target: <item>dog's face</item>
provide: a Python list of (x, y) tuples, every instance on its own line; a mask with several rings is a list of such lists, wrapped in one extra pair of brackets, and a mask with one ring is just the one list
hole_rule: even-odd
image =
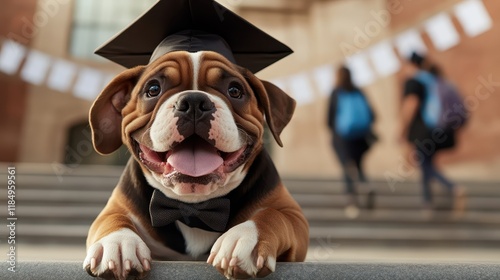
[(149, 183), (169, 197), (187, 202), (198, 202), (226, 194), (239, 185), (244, 178), (254, 157), (262, 148), (265, 120), (276, 140), (281, 145), (279, 135), (291, 118), (296, 103), (276, 86), (258, 79), (249, 71), (233, 64), (219, 54), (212, 52), (191, 53), (179, 51), (169, 53), (147, 66), (142, 66), (127, 70), (116, 77), (103, 91), (95, 101), (90, 112), (90, 121), (93, 133), (94, 146), (97, 151), (104, 154), (111, 153), (125, 143), (140, 165)]

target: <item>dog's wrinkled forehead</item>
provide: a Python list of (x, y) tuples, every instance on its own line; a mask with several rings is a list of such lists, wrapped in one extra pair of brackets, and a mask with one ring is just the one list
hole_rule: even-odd
[(170, 53), (165, 55), (147, 67), (135, 86), (135, 90), (137, 94), (144, 95), (146, 101), (149, 99), (158, 102), (163, 102), (167, 99), (177, 94), (187, 91), (203, 91), (207, 93), (219, 95), (220, 98), (232, 99), (238, 103), (243, 103), (243, 92), (250, 93), (251, 89), (241, 72), (241, 68), (235, 65), (223, 56), (217, 53), (209, 51), (202, 51), (193, 53), (182, 51)]

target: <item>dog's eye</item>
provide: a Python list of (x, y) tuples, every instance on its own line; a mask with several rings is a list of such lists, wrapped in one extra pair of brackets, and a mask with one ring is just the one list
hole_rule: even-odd
[(161, 87), (158, 82), (155, 81), (146, 86), (146, 90), (145, 92), (148, 98), (149, 97), (154, 97), (158, 96), (161, 92)]
[(243, 91), (237, 86), (230, 86), (228, 90), (228, 93), (230, 97), (238, 99), (242, 97), (243, 95)]

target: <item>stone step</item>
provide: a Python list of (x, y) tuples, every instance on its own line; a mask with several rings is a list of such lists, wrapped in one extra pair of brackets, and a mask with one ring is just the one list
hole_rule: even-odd
[[(311, 240), (329, 240), (329, 242), (369, 242), (373, 243), (384, 242), (440, 242), (444, 243), (449, 242), (460, 242), (464, 245), (474, 243), (482, 243), (486, 242), (494, 244), (496, 246), (500, 246), (500, 227), (494, 228), (476, 228), (470, 227), (466, 228), (456, 227), (421, 227), (407, 226), (403, 227), (384, 225), (369, 225), (357, 224), (355, 225), (327, 226), (314, 226), (310, 227), (310, 234)], [(16, 229), (16, 239), (21, 242), (26, 243), (35, 243), (40, 244), (54, 242), (61, 243), (84, 244), (89, 229), (89, 225), (33, 224), (25, 224), (19, 222)], [(7, 235), (7, 229), (1, 228), (0, 233), (3, 237)]]
[[(118, 181), (124, 167), (106, 166), (85, 166), (65, 167), (59, 164), (16, 164), (16, 182), (19, 188), (30, 189), (61, 189), (108, 190), (113, 189)], [(341, 180), (327, 179), (311, 179), (284, 177), (283, 181), (286, 187), (293, 193), (328, 194), (342, 194), (344, 191), (344, 184)], [(391, 184), (386, 181), (380, 180), (375, 180), (371, 182), (371, 186), (381, 195), (420, 195), (421, 191), (419, 183), (411, 180)], [(459, 182), (459, 184), (465, 186), (470, 195), (500, 196), (500, 182)], [(6, 177), (7, 165), (0, 163), (0, 178)], [(435, 191), (441, 191), (442, 187), (436, 186)], [(363, 191), (362, 185), (359, 189)]]
[[(292, 195), (300, 205), (304, 208), (331, 207), (334, 208), (345, 207), (347, 200), (345, 195), (319, 194), (300, 194), (292, 193)], [(419, 196), (392, 196), (376, 195), (375, 200), (375, 207), (378, 209), (422, 209), (422, 198)], [(487, 211), (500, 211), (500, 197), (474, 196), (468, 196), (467, 201), (467, 209)], [(438, 196), (434, 198), (434, 205), (438, 208), (448, 208), (451, 204), (451, 199), (446, 196)], [(360, 206), (365, 205), (366, 196), (360, 195), (359, 200)]]
[[(86, 204), (98, 206), (100, 205), (104, 206), (111, 195), (112, 190), (54, 190), (47, 189), (43, 190), (39, 189), (28, 189), (18, 188), (16, 191), (17, 207), (21, 208), (25, 205), (77, 205)], [(0, 201), (3, 202), (7, 200), (7, 196), (0, 196)]]
[[(76, 189), (81, 190), (112, 190), (116, 185), (120, 176), (92, 176), (88, 175), (84, 176), (79, 175), (75, 175), (59, 177), (54, 174), (17, 174), (17, 178), (16, 182), (19, 189), (33, 189), (56, 190)], [(294, 180), (285, 178), (283, 181), (285, 185), (291, 193), (302, 194), (302, 193), (313, 194), (344, 194), (344, 183), (336, 180)], [(396, 196), (407, 195), (421, 195), (421, 188), (418, 182), (407, 182), (392, 188), (382, 181), (376, 181), (372, 183), (373, 189), (380, 195)], [(482, 196), (496, 196), (500, 197), (500, 183), (490, 183), (471, 182), (459, 184), (465, 186), (468, 195), (473, 196), (477, 195)], [(432, 190), (438, 195), (444, 193), (443, 189), (436, 185)], [(361, 193), (366, 192), (366, 188), (359, 187)]]
[(54, 175), (30, 175), (18, 174), (16, 181), (18, 188), (25, 189), (63, 190), (70, 189), (79, 189), (91, 191), (100, 190), (111, 190), (115, 187), (119, 180), (119, 177), (111, 176), (112, 177), (92, 176), (67, 176), (60, 178)]
[[(111, 194), (112, 189), (102, 190), (67, 189), (63, 190), (43, 189), (31, 189), (19, 188), (16, 190), (17, 208), (22, 208), (26, 206), (67, 205), (73, 206), (90, 205), (101, 208), (106, 204)], [(316, 194), (292, 193), (293, 196), (303, 208), (340, 208), (344, 207), (346, 203), (346, 199), (345, 195), (339, 194)], [(375, 202), (376, 209), (420, 209), (422, 205), (421, 196), (395, 195), (385, 195), (377, 194)], [(486, 196), (469, 196), (467, 200), (467, 207), (469, 210), (492, 211), (500, 211), (500, 196), (496, 197)], [(447, 196), (438, 194), (435, 198), (435, 205), (439, 208), (448, 208), (451, 202)], [(0, 196), (0, 203), (6, 203), (8, 196)], [(360, 195), (360, 205), (363, 205), (366, 196)]]
[[(68, 224), (85, 225), (89, 226), (101, 211), (103, 207), (101, 206), (98, 207), (85, 205), (85, 206), (78, 205), (76, 206), (66, 205), (68, 206), (23, 206), (16, 209), (16, 215), (18, 218), (18, 223), (23, 225), (32, 224), (55, 224), (66, 225)], [(0, 219), (6, 219), (8, 214), (3, 211), (0, 215)]]
[(410, 242), (414, 241), (435, 242), (460, 242), (464, 243), (471, 242), (490, 242), (500, 246), (500, 228), (494, 229), (470, 228), (441, 228), (437, 229), (406, 227), (382, 227), (355, 225), (357, 226), (329, 227), (320, 227), (316, 226), (310, 228), (310, 235), (311, 239), (319, 239), (330, 240), (339, 242), (344, 241), (368, 241), (372, 242), (385, 241), (406, 241)]
[[(339, 223), (346, 224), (379, 224), (418, 225), (434, 227), (444, 225), (459, 225), (464, 227), (485, 226), (495, 226), (500, 227), (500, 215), (494, 212), (472, 211), (467, 211), (462, 217), (458, 218), (454, 217), (450, 211), (435, 211), (430, 215), (424, 215), (422, 211), (408, 210), (400, 210), (396, 211), (379, 209), (371, 211), (362, 209), (359, 216), (355, 219), (348, 219), (344, 213), (343, 209), (321, 208), (304, 208), (303, 210), (306, 217), (311, 225), (328, 225), (334, 227), (339, 226)], [(50, 206), (23, 206), (16, 209), (16, 214), (21, 224), (73, 224), (90, 225), (100, 212), (102, 207), (83, 205), (73, 206), (75, 205), (56, 206), (52, 205)], [(7, 213), (3, 212), (0, 215), (0, 219), (7, 219)]]
[[(299, 194), (305, 193), (308, 194), (345, 194), (345, 189), (343, 181), (333, 180), (318, 180), (294, 179), (285, 178), (283, 181), (288, 190), (292, 193)], [(371, 181), (371, 187), (375, 190), (377, 194), (390, 196), (413, 195), (421, 196), (422, 190), (419, 182), (410, 181), (393, 186), (388, 185), (387, 182), (381, 181)], [(458, 185), (463, 186), (466, 190), (468, 195), (472, 196), (476, 195), (485, 196), (495, 196), (500, 197), (500, 183), (496, 182), (487, 183), (483, 182), (459, 182)], [(433, 185), (433, 192), (439, 195), (444, 195), (444, 188), (436, 184), (437, 185)], [(357, 189), (361, 193), (366, 193), (369, 188), (361, 186)]]
[(382, 224), (411, 225), (421, 225), (431, 227), (453, 225), (459, 225), (465, 227), (490, 226), (500, 228), (500, 215), (493, 212), (469, 211), (465, 212), (462, 217), (456, 217), (449, 211), (434, 211), (430, 215), (421, 211), (409, 210), (400, 210), (396, 211), (392, 210), (361, 210), (359, 215), (356, 219), (351, 219), (346, 216), (343, 210), (339, 209), (319, 208), (312, 209), (306, 208), (302, 210), (311, 225), (325, 225), (333, 227), (337, 227), (340, 223), (345, 224), (352, 224), (377, 225)]

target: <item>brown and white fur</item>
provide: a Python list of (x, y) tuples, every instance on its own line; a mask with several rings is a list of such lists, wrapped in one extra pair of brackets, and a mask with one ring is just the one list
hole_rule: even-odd
[[(266, 122), (276, 141), (281, 145), (280, 134), (291, 118), (296, 103), (276, 86), (255, 77), (251, 72), (232, 63), (219, 54), (207, 51), (194, 53), (175, 51), (167, 54), (147, 66), (139, 66), (119, 74), (102, 92), (95, 101), (89, 114), (95, 149), (102, 154), (109, 154), (125, 143), (132, 155), (119, 182), (107, 204), (91, 226), (87, 240), (87, 256), (82, 267), (93, 276), (108, 278), (124, 279), (129, 276), (144, 277), (151, 268), (152, 258), (159, 260), (206, 260), (228, 278), (263, 277), (274, 271), (277, 261), (303, 261), (308, 247), (308, 224), (300, 208), (283, 185), (272, 162), (263, 147), (264, 126)], [(227, 229), (223, 232), (208, 231), (188, 226), (178, 220), (169, 227), (153, 227), (150, 219), (149, 205), (154, 189), (161, 191), (166, 197), (187, 203), (198, 203), (219, 197), (231, 198), (231, 207)], [(186, 140), (208, 143), (216, 149), (224, 162), (207, 176), (186, 175), (172, 167), (167, 159), (171, 151)], [(199, 112), (186, 114), (190, 106)]]

